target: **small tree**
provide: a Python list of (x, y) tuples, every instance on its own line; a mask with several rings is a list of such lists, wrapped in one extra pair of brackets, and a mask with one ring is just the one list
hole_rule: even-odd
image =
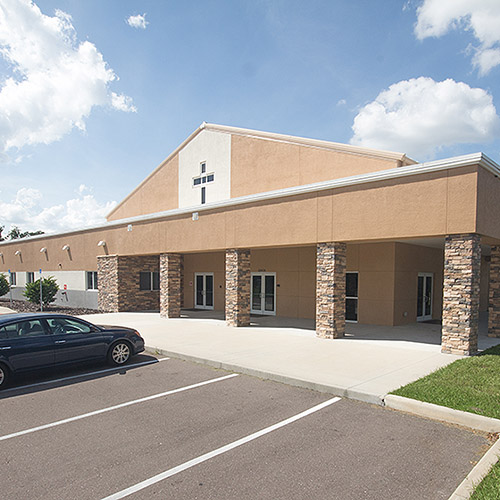
[[(56, 295), (59, 290), (59, 287), (54, 277), (50, 277), (42, 278), (42, 301), (44, 307), (48, 305), (54, 301)], [(40, 304), (40, 279), (39, 279), (31, 283), (26, 283), (26, 289), (24, 292), (24, 296), (31, 302), (36, 304)]]
[(0, 296), (2, 296), (8, 293), (10, 289), (10, 285), (7, 279), (3, 273), (0, 273)]

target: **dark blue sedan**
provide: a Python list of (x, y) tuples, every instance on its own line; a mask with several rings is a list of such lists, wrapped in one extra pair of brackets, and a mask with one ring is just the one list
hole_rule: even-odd
[(129, 328), (110, 326), (98, 326), (78, 318), (61, 314), (39, 313), (33, 314), (23, 313), (0, 315), (0, 390), (7, 385), (10, 375), (14, 373), (88, 361), (108, 360), (112, 365), (120, 366), (126, 363), (131, 356), (144, 351), (144, 341), (137, 331)]

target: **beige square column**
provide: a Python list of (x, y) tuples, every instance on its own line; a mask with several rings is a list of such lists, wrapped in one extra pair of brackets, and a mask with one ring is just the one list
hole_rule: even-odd
[(160, 254), (160, 316), (168, 318), (175, 318), (180, 317), (181, 301), (181, 268), (182, 260), (180, 254), (167, 253), (165, 254)]
[(226, 262), (225, 269), (226, 281), (225, 304), (225, 315), (227, 326), (248, 326), (250, 322), (250, 249), (226, 249)]
[(489, 296), (488, 319), (488, 335), (491, 337), (496, 337), (500, 338), (500, 246), (493, 246), (491, 249), (490, 272), (489, 277)]
[(477, 353), (479, 314), (480, 286), (480, 263), (481, 257), (480, 236), (476, 234), (462, 234), (460, 235), (448, 235), (445, 239), (444, 260), (443, 307), (441, 352), (448, 353), (466, 355)]
[(317, 268), (316, 272), (317, 276), (316, 287), (316, 333), (318, 337), (331, 339), (343, 337), (345, 333), (345, 298), (346, 276), (346, 244), (342, 242), (331, 242), (317, 244)]

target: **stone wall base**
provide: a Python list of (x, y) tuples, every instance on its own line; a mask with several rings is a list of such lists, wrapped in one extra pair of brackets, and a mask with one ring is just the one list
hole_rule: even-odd
[(445, 241), (445, 259), (443, 293), (442, 344), (441, 349), (443, 353), (447, 353), (463, 355), (471, 355), (477, 352), (479, 315), (480, 283), (480, 263), (481, 257), (480, 236), (476, 234), (465, 234), (461, 235), (447, 235)]

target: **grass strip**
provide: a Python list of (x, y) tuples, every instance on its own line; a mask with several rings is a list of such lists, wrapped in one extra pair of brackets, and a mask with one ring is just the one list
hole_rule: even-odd
[(414, 382), (400, 388), (391, 393), (394, 394), (455, 409), (490, 417), (500, 419), (500, 344), (484, 351), (479, 355), (458, 360)]
[(500, 462), (497, 462), (493, 467), (489, 473), (477, 487), (474, 492), (470, 499), (471, 500), (500, 500)]

